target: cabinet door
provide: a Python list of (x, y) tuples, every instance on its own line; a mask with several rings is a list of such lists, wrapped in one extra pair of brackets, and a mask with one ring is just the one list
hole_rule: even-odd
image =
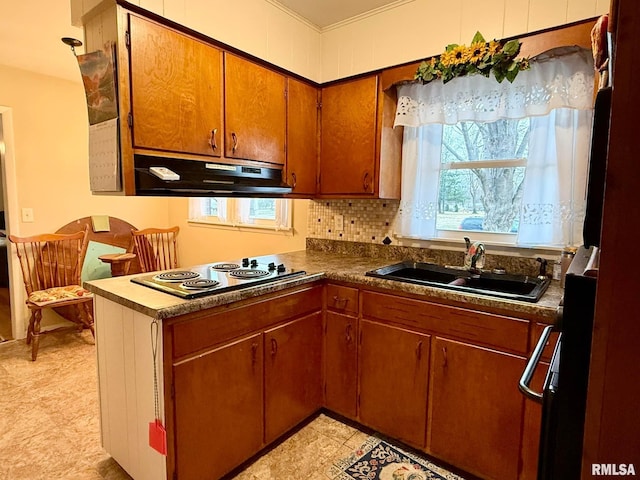
[(285, 161), (285, 139), (286, 125), (285, 76), (231, 54), (225, 53), (225, 153), (226, 157), (263, 161), (283, 165)]
[(306, 194), (311, 195), (316, 193), (316, 183), (318, 156), (318, 89), (296, 80), (289, 78), (288, 83), (287, 108), (287, 174), (286, 181), (292, 188), (292, 194)]
[[(537, 480), (537, 475), (538, 459), (542, 414), (542, 407), (540, 404), (525, 398), (523, 430), (521, 453), (521, 469), (518, 480)], [(545, 377), (550, 364), (540, 362), (534, 374), (531, 384), (531, 388), (538, 392), (542, 392)]]
[(373, 194), (376, 160), (377, 75), (322, 88), (320, 169), (320, 194)]
[(281, 435), (319, 409), (322, 404), (321, 374), (322, 314), (318, 312), (265, 332), (265, 442), (268, 443)]
[(525, 364), (524, 358), (437, 337), (432, 344), (431, 391), (427, 445), (427, 452), (451, 464), (487, 479), (500, 480), (515, 480), (518, 474), (519, 452), (522, 427), (521, 423), (524, 398), (518, 389), (518, 381)]
[(428, 372), (430, 336), (365, 320), (360, 323), (359, 416), (361, 422), (377, 430), (414, 446), (423, 447), (425, 438), (428, 386)]
[(357, 318), (331, 312), (326, 312), (324, 364), (325, 368), (325, 406), (335, 412), (355, 420), (356, 414), (357, 388), (357, 346), (356, 342), (357, 328)]
[(175, 398), (175, 443), (177, 476), (182, 480), (210, 478), (218, 478), (257, 452), (262, 447), (263, 433), (263, 356), (262, 335), (259, 334), (221, 347), (174, 366)]
[(221, 156), (220, 142), (222, 137), (222, 52), (206, 44), (140, 17), (130, 15), (131, 46), (130, 50), (131, 96), (133, 119), (133, 147), (212, 156)]

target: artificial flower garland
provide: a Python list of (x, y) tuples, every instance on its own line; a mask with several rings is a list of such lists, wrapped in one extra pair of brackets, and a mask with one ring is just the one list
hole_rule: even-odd
[(503, 44), (495, 40), (487, 42), (479, 31), (475, 33), (470, 46), (453, 44), (448, 45), (443, 53), (422, 62), (417, 71), (414, 78), (423, 83), (427, 83), (437, 79), (442, 79), (446, 83), (456, 77), (475, 74), (481, 74), (488, 78), (493, 71), (495, 79), (500, 83), (506, 78), (509, 82), (513, 82), (519, 71), (530, 69), (529, 58), (516, 59), (521, 47), (521, 42), (514, 39)]

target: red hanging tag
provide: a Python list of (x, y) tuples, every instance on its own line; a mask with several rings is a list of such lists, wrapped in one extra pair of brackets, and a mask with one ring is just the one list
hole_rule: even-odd
[(166, 431), (160, 420), (156, 419), (155, 421), (149, 423), (149, 445), (161, 454), (165, 456), (167, 452), (166, 435)]

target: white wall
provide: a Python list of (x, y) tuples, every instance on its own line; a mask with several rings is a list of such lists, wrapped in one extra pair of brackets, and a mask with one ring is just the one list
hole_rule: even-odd
[(181, 230), (178, 239), (179, 247), (179, 262), (183, 265), (192, 265), (211, 262), (236, 260), (242, 258), (300, 250), (305, 250), (308, 223), (308, 200), (293, 200), (293, 232), (284, 233), (280, 232), (266, 232), (255, 229), (238, 229), (231, 227), (219, 227), (201, 224), (191, 224), (187, 222), (188, 212), (188, 198), (170, 200), (169, 214), (172, 224), (180, 226)]
[(322, 33), (322, 81), (324, 82), (386, 67), (417, 60), (441, 53), (447, 45), (452, 43), (469, 44), (476, 31), (480, 31), (487, 39), (500, 39), (589, 18), (608, 12), (610, 0), (416, 0), (368, 17), (363, 15), (356, 21), (349, 21), (326, 28)]
[[(135, 198), (95, 196), (90, 193), (88, 177), (88, 123), (83, 84), (0, 65), (0, 110), (3, 116), (3, 127), (7, 126), (4, 116), (11, 117), (10, 131), (4, 130), (5, 141), (10, 142), (5, 160), (4, 170), (7, 174), (8, 226), (9, 233), (22, 236), (54, 231), (77, 218), (101, 214), (121, 218), (136, 226), (147, 224), (166, 225), (169, 221), (168, 200), (163, 198)], [(19, 270), (12, 268), (14, 274), (12, 286), (15, 329), (14, 336), (19, 338), (24, 335), (24, 323), (28, 315), (23, 299), (23, 286)], [(20, 212), (23, 207), (33, 208), (34, 222), (22, 222)], [(17, 259), (12, 258), (13, 267), (17, 266)]]

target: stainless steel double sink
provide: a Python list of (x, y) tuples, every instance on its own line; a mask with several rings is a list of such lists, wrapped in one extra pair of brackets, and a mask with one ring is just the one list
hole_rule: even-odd
[(493, 296), (507, 299), (531, 302), (537, 302), (545, 292), (549, 284), (549, 279), (541, 279), (524, 275), (518, 275), (484, 272), (474, 274), (466, 270), (426, 263), (419, 263), (406, 261), (366, 272), (367, 276), (459, 291)]

